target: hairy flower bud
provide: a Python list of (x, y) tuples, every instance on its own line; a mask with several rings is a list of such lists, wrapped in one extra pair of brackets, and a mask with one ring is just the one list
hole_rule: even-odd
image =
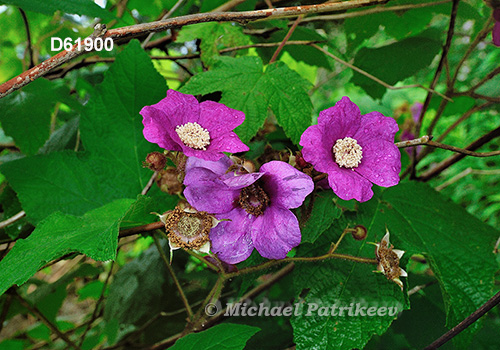
[(143, 162), (143, 166), (148, 168), (154, 171), (158, 171), (162, 170), (165, 166), (167, 162), (167, 158), (166, 157), (163, 153), (159, 152), (152, 152), (147, 155), (145, 162)]
[(357, 225), (352, 229), (351, 233), (353, 238), (358, 241), (363, 240), (365, 239), (367, 235), (367, 228), (361, 225)]

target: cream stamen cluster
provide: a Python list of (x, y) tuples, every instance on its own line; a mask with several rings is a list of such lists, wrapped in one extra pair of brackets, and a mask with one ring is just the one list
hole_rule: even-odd
[(207, 129), (204, 128), (195, 122), (189, 122), (182, 125), (178, 125), (175, 130), (181, 140), (185, 145), (194, 149), (206, 150), (206, 146), (210, 145), (210, 135)]
[(345, 138), (337, 140), (333, 147), (333, 151), (335, 158), (336, 163), (341, 167), (349, 168), (353, 168), (357, 167), (360, 163), (363, 156), (362, 147), (358, 144), (356, 140), (350, 137), (345, 137)]

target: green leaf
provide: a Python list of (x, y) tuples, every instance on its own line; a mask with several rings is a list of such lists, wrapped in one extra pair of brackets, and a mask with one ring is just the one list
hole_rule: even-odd
[(129, 199), (123, 199), (108, 204), (100, 208), (91, 211), (81, 217), (63, 214), (59, 212), (54, 213), (39, 224), (35, 230), (28, 238), (19, 240), (13, 248), (0, 263), (0, 296), (13, 284), (22, 285), (46, 263), (61, 256), (74, 252), (79, 252), (85, 254), (94, 259), (102, 261), (114, 259), (116, 254), (118, 231), (121, 219), (128, 210), (133, 201)]
[(40, 147), (44, 145), (50, 134), (51, 113), (58, 99), (58, 95), (64, 95), (69, 96), (69, 89), (62, 87), (51, 81), (44, 79), (38, 79), (22, 89), (0, 100), (0, 121), (7, 135), (12, 136), (20, 150), (27, 155), (31, 155), (36, 154)]
[(283, 62), (277, 62), (269, 65), (265, 71), (260, 58), (247, 56), (242, 58), (220, 57), (211, 70), (192, 77), (183, 88), (181, 92), (193, 94), (206, 94), (222, 90), (222, 97), (220, 101), (229, 107), (243, 111), (246, 115), (245, 122), (235, 130), (243, 142), (247, 143), (257, 132), (262, 126), (267, 117), (268, 107), (272, 110), (286, 134), (294, 143), (298, 144), (303, 131), (312, 123), (312, 104), (307, 93), (310, 86), (309, 82), (290, 69)]
[[(314, 243), (320, 235), (330, 227), (335, 220), (339, 218), (342, 212), (334, 203), (333, 200), (334, 196), (332, 191), (324, 191), (317, 196), (314, 200), (314, 205), (310, 216), (301, 229), (302, 237), (302, 243)], [(310, 204), (306, 203), (306, 207)]]
[(179, 33), (176, 42), (184, 42), (197, 39), (201, 39), (200, 49), (201, 51), (201, 59), (207, 66), (211, 66), (217, 60), (213, 57), (219, 55), (219, 49), (222, 47), (230, 47), (251, 44), (250, 39), (243, 32), (241, 27), (231, 23), (208, 22), (210, 23), (201, 23), (183, 27)]
[[(441, 42), (427, 37), (419, 36), (421, 37), (413, 37), (391, 44), (377, 48), (361, 48), (354, 58), (354, 65), (380, 79), (388, 84), (393, 85), (400, 81), (413, 75), (421, 69), (429, 66), (434, 58), (441, 49)], [(385, 94), (386, 88), (374, 81), (356, 72), (354, 72), (351, 82), (363, 88), (368, 94), (374, 98), (379, 99)]]
[[(307, 45), (287, 45), (283, 47), (283, 52), (287, 52), (296, 60), (312, 66), (319, 66), (327, 69), (331, 69), (330, 65), (325, 55), (320, 52), (316, 49)], [(326, 42), (327, 38), (316, 31), (315, 30), (298, 26), (293, 32), (291, 36), (288, 40), (293, 41), (321, 41)], [(251, 38), (256, 42), (266, 42), (271, 43), (282, 42), (289, 31), (287, 20), (283, 20), (284, 24), (284, 29), (275, 32), (268, 38), (262, 38), (262, 36), (255, 36)], [(258, 48), (257, 50), (262, 58), (265, 60), (270, 60), (278, 47), (270, 47), (268, 48)]]
[[(11, 187), (5, 187), (0, 196), (0, 202), (2, 206), (3, 210), (3, 220), (10, 218), (19, 213), (22, 209), (21, 205), (15, 193)], [(22, 231), (26, 223), (26, 219), (22, 218), (16, 222), (5, 227), (4, 229), (7, 235), (12, 239), (17, 238)]]
[[(177, 310), (182, 302), (177, 296), (175, 288), (163, 261), (154, 244), (137, 258), (126, 264), (114, 277), (109, 289), (109, 296), (105, 305), (104, 318), (107, 324), (117, 323), (119, 327), (115, 336), (119, 339), (129, 332), (149, 321), (163, 311), (170, 311)], [(185, 320), (185, 313), (181, 313), (169, 318), (169, 332), (182, 331)], [(168, 243), (164, 240), (164, 249), (168, 249)], [(158, 320), (163, 323), (164, 319)]]
[(171, 349), (174, 350), (193, 350), (197, 349), (212, 350), (220, 349), (229, 350), (240, 350), (244, 349), (246, 342), (256, 333), (261, 330), (259, 328), (240, 324), (235, 324), (223, 323), (200, 333), (190, 334), (178, 340)]
[[(440, 284), (447, 313), (447, 326), (452, 327), (472, 313), (491, 297), (494, 277), (497, 266), (492, 249), (496, 240), (500, 236), (500, 232), (482, 222), (451, 201), (446, 199), (426, 185), (412, 182), (393, 187), (385, 191), (379, 203), (374, 221), (380, 232), (386, 224), (392, 234), (391, 241), (397, 247), (407, 251), (409, 256), (414, 253), (423, 253), (427, 259)], [(480, 328), (477, 322), (456, 338), (464, 347), (474, 332)]]
[[(390, 240), (395, 247), (406, 251), (402, 264), (413, 254), (424, 254), (441, 286), (449, 326), (453, 326), (469, 315), (491, 297), (494, 275), (497, 268), (492, 248), (500, 233), (477, 219), (424, 184), (411, 182), (402, 184), (388, 189), (368, 202), (360, 203), (356, 213), (346, 212), (344, 216), (348, 222), (337, 222), (317, 240), (314, 248), (306, 244), (299, 247), (298, 255), (323, 255), (330, 243), (335, 241), (348, 223), (364, 225), (369, 230), (366, 241), (356, 242), (348, 237), (344, 238), (337, 252), (366, 257), (374, 257), (373, 247), (365, 242), (379, 242), (387, 229), (391, 232)], [(385, 304), (405, 306), (406, 302), (398, 286), (379, 274), (372, 273), (373, 266), (342, 261), (326, 261), (319, 264), (299, 264), (294, 271), (294, 282), (298, 296), (303, 289), (311, 289), (304, 299), (304, 303), (320, 301), (326, 306), (340, 305), (359, 302), (381, 306)], [(362, 348), (373, 334), (383, 334), (392, 321), (391, 317), (334, 317), (306, 316), (302, 315), (292, 319), (297, 349), (329, 349), (328, 344), (335, 344), (340, 349)], [(473, 333), (479, 326), (475, 324), (457, 338), (462, 348)]]
[(74, 148), (74, 143), (70, 144), (71, 139), (73, 139), (77, 132), (79, 125), (79, 118), (75, 117), (67, 122), (61, 127), (54, 132), (52, 134), (49, 139), (39, 151), (42, 154), (46, 154), (57, 151), (61, 151), (69, 147), (68, 145), (73, 146), (70, 148)]
[(98, 300), (100, 297), (104, 286), (103, 282), (99, 280), (95, 280), (86, 284), (80, 289), (79, 289), (77, 293), (79, 297), (78, 298), (79, 301), (89, 298), (96, 300)]
[(159, 221), (159, 218), (153, 214), (156, 213), (162, 214), (166, 211), (173, 209), (177, 203), (179, 198), (176, 196), (170, 196), (162, 192), (153, 198), (141, 195), (137, 196), (137, 201), (122, 220), (120, 228), (123, 229), (147, 224), (153, 221)]
[(46, 0), (42, 1), (32, 0), (0, 0), (0, 4), (11, 5), (17, 6), (26, 11), (31, 11), (51, 15), (58, 11), (71, 14), (84, 15), (91, 17), (99, 17), (108, 20), (114, 18), (111, 14), (97, 5), (91, 0), (67, 0), (63, 1), (53, 0)]
[(138, 41), (134, 40), (117, 57), (115, 62), (108, 71), (104, 80), (90, 100), (80, 120), (81, 139), (86, 151), (82, 153), (67, 151), (29, 157), (3, 164), (1, 170), (17, 193), (20, 201), (30, 220), (35, 223), (45, 218), (55, 211), (75, 215), (81, 215), (116, 199), (127, 198), (135, 199), (151, 177), (151, 171), (142, 167), (142, 162), (148, 153), (159, 148), (155, 145), (144, 140), (142, 118), (139, 112), (142, 107), (156, 103), (166, 95), (165, 81), (154, 68), (147, 54), (142, 50)]
[[(333, 343), (336, 349), (343, 349), (362, 348), (374, 334), (383, 334), (400, 311), (408, 307), (404, 295), (396, 284), (389, 281), (383, 276), (373, 272), (376, 266), (340, 260), (327, 260), (320, 263), (297, 263), (293, 273), (295, 290), (297, 296), (295, 303), (302, 307), (299, 312), (292, 317), (291, 321), (294, 331), (294, 340), (297, 346), (297, 350), (310, 349), (330, 349)], [(314, 246), (306, 244), (299, 247), (298, 255), (305, 256), (318, 256), (326, 253), (330, 247), (331, 243), (336, 241), (343, 229), (348, 225), (344, 222), (337, 221), (316, 241)], [(364, 241), (358, 242), (347, 236), (341, 243), (337, 253), (347, 253), (357, 256), (374, 258), (374, 247)], [(382, 309), (386, 314), (367, 316), (369, 308), (377, 312)], [(368, 240), (375, 241), (375, 231), (369, 231)], [(346, 308), (340, 316), (340, 307), (352, 307), (351, 316)]]

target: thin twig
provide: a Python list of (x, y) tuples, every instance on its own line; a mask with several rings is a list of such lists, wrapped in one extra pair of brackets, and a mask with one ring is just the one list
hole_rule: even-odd
[(411, 140), (403, 141), (395, 143), (395, 146), (399, 148), (403, 148), (421, 145), (427, 144), (432, 138), (432, 136), (426, 135), (419, 138)]
[(8, 219), (1, 222), (0, 223), (0, 229), (2, 229), (12, 224), (26, 216), (26, 215), (25, 211), (22, 210), (13, 216)]
[[(92, 41), (97, 37), (110, 38), (114, 40), (121, 40), (133, 38), (145, 34), (155, 32), (161, 32), (168, 29), (177, 28), (196, 23), (211, 22), (242, 22), (290, 17), (306, 14), (334, 11), (341, 11), (368, 6), (381, 4), (385, 4), (388, 0), (352, 0), (336, 3), (326, 3), (315, 5), (308, 5), (240, 12), (225, 12), (196, 14), (178, 17), (165, 20), (139, 24), (110, 30), (105, 33), (101, 26), (90, 36)], [(77, 43), (70, 50), (61, 52), (29, 70), (0, 85), (0, 98), (4, 97), (16, 90), (28, 84), (38, 78), (44, 75), (49, 71), (77, 57), (86, 52), (83, 48), (79, 52)]]
[[(52, 80), (62, 78), (70, 71), (99, 63), (111, 63), (115, 61), (115, 57), (105, 57), (94, 56), (90, 57), (87, 57), (79, 61), (67, 65), (62, 68), (53, 71), (46, 75), (45, 77)], [(270, 47), (280, 46), (281, 42), (277, 42), (275, 43), (258, 43), (227, 48), (219, 50), (219, 53), (227, 53), (251, 48)], [(187, 59), (193, 59), (200, 58), (200, 53), (194, 53), (192, 54), (173, 56), (169, 55), (163, 56), (149, 56), (153, 60), (171, 60), (176, 62), (181, 68), (185, 68), (177, 61)], [(323, 42), (321, 41), (304, 41), (298, 40), (296, 41), (288, 41), (285, 45), (306, 45)], [(190, 75), (194, 75), (192, 73), (185, 69)], [(12, 142), (12, 147), (16, 146)]]
[(500, 303), (500, 292), (496, 294), (484, 304), (465, 319), (456, 326), (446, 333), (439, 338), (428, 346), (423, 349), (428, 350), (436, 349), (443, 345), (450, 340), (456, 336), (468, 327), (475, 322), (485, 314), (494, 307)]
[(67, 344), (77, 350), (81, 350), (81, 348), (77, 345), (64, 333), (59, 330), (56, 325), (55, 325), (49, 320), (34, 306), (29, 303), (24, 299), (14, 290), (14, 294), (22, 306), (24, 307), (36, 316), (43, 323), (52, 331), (58, 335), (58, 337), (65, 341)]
[(284, 38), (274, 53), (269, 62), (269, 64), (271, 64), (276, 61), (277, 58), (279, 54), (282, 50), (293, 33), (296, 28), (303, 18), (303, 14), (302, 16), (297, 17), (293, 24)]
[(498, 67), (496, 68), (480, 81), (468, 90), (468, 91), (473, 92), (488, 81), (490, 80), (500, 73), (500, 67)]
[(327, 15), (323, 15), (305, 18), (302, 22), (306, 23), (316, 21), (331, 21), (343, 19), (352, 18), (368, 15), (385, 12), (404, 11), (414, 9), (421, 8), (443, 4), (451, 2), (453, 0), (444, 0), (430, 3), (411, 4), (387, 7), (378, 7), (371, 9), (352, 12), (337, 14)]
[[(466, 112), (457, 120), (451, 125), (438, 137), (436, 141), (440, 142), (453, 130), (461, 123), (467, 119), (476, 112), (481, 110), (493, 104), (492, 102), (487, 102), (480, 105), (475, 106), (470, 109)], [(435, 150), (429, 147), (422, 150), (417, 156), (417, 163)], [(440, 105), (436, 113), (436, 116), (440, 115), (443, 111), (447, 101), (442, 100)], [(409, 166), (402, 174), (401, 179), (407, 176), (411, 169)]]
[(479, 94), (473, 91), (469, 91), (471, 90), (464, 92), (457, 92), (455, 91), (450, 94), (453, 96), (468, 96), (477, 99), (481, 99), (492, 102), (496, 103), (500, 103), (500, 97), (497, 96), (495, 97)]
[[(168, 19), (182, 4), (185, 0), (178, 0), (174, 5), (161, 19), (161, 21)], [(151, 39), (155, 33), (149, 33), (145, 40), (144, 41), (141, 45), (142, 48), (145, 48), (148, 44)]]
[[(242, 296), (239, 300), (240, 303), (248, 299), (251, 299), (265, 290), (268, 289), (288, 274), (294, 270), (295, 264), (291, 262), (274, 274), (268, 279), (263, 283), (257, 286)], [(227, 307), (218, 313), (207, 321), (204, 325), (204, 327), (209, 327), (215, 324), (221, 320), (224, 316), (227, 309)]]
[(467, 119), (476, 112), (488, 107), (494, 103), (490, 102), (485, 102), (485, 103), (475, 106), (470, 109), (462, 116), (451, 125), (438, 137), (436, 141), (440, 142), (453, 130), (460, 124)]
[(154, 172), (148, 182), (144, 188), (141, 192), (141, 195), (146, 195), (148, 191), (149, 191), (153, 184), (156, 178), (158, 177), (159, 171), (154, 171)]
[(2, 311), (0, 315), (0, 334), (2, 330), (3, 329), (3, 325), (5, 321), (13, 299), (11, 295), (10, 294), (6, 294), (6, 296), (3, 305)]
[[(138, 234), (143, 233), (154, 231), (158, 229), (164, 228), (165, 224), (160, 221), (152, 223), (138, 226), (125, 229), (121, 229), (119, 232), (119, 238), (123, 238)], [(56, 262), (69, 257), (76, 253), (69, 253), (58, 259), (42, 267), (42, 269), (51, 265)], [(0, 244), (11, 243), (16, 241), (18, 239), (10, 239), (0, 242)]]
[(120, 238), (126, 237), (145, 232), (148, 232), (163, 228), (166, 225), (162, 222), (160, 221), (152, 223), (143, 225), (122, 230), (120, 230), (119, 235)]
[[(56, 339), (57, 339), (57, 335), (51, 335), (50, 340), (41, 341), (41, 342), (33, 344), (29, 349), (29, 350), (46, 349), (48, 344)], [(67, 336), (84, 327), (90, 322), (88, 321), (85, 322), (63, 333)]]
[(165, 265), (168, 271), (171, 276), (178, 291), (181, 299), (186, 309), (186, 311), (190, 320), (193, 318), (193, 312), (186, 297), (182, 288), (164, 251), (157, 235), (153, 233), (153, 238), (156, 246)]
[(80, 339), (79, 346), (81, 347), (84, 341), (86, 336), (92, 327), (92, 323), (97, 319), (99, 308), (104, 299), (106, 289), (113, 271), (113, 269), (115, 261), (112, 261), (111, 264), (110, 269), (107, 275), (105, 280), (98, 300), (97, 301), (90, 319), (82, 335), (81, 334)]
[[(454, 32), (456, 19), (457, 15), (458, 7), (460, 0), (453, 0), (452, 5), (448, 30), (446, 39), (445, 43), (443, 47), (442, 54), (432, 81), (429, 87), (430, 89), (434, 90), (436, 86), (438, 81), (451, 45)], [(432, 91), (429, 91), (424, 102), (417, 122), (415, 127), (415, 131), (417, 136), (419, 135), (424, 116), (429, 106), (433, 93)], [(413, 150), (413, 156), (411, 160), (410, 171), (410, 177), (415, 177), (416, 167), (418, 161), (416, 154), (416, 147)], [(432, 135), (432, 128), (427, 132)]]
[(30, 69), (35, 66), (33, 53), (32, 42), (29, 24), (25, 11), (21, 8), (19, 8), (25, 27), (26, 31), (27, 39), (27, 49), (29, 56), (29, 69)]
[(453, 76), (448, 84), (448, 89), (451, 89), (454, 85), (458, 76), (460, 70), (463, 65), (472, 52), (476, 47), (492, 30), (492, 25), (493, 19), (490, 17), (485, 24), (481, 30), (476, 36), (474, 40), (468, 47), (466, 52), (457, 65)]
[[(455, 154), (444, 160), (423, 174), (418, 178), (422, 181), (427, 181), (431, 179), (436, 176), (449, 167), (462, 159), (467, 155), (463, 153), (458, 153), (460, 154)], [(473, 151), (477, 149), (490, 141), (495, 138), (500, 136), (500, 127), (497, 128), (468, 145), (465, 150), (469, 151)]]
[(481, 170), (473, 169), (469, 167), (463, 171), (453, 177), (435, 188), (436, 191), (440, 191), (452, 184), (467, 176), (471, 174), (480, 175), (500, 175), (500, 169), (490, 170)]
[(428, 88), (420, 84), (415, 84), (395, 87), (383, 81), (369, 73), (349, 63), (334, 55), (328, 51), (315, 44), (311, 44), (311, 46), (317, 49), (333, 59), (338, 62), (350, 68), (372, 80), (388, 89), (393, 90), (398, 90), (412, 88), (421, 88), (430, 93), (434, 93), (447, 100), (452, 101), (450, 98), (436, 91), (431, 88)]
[[(265, 282), (254, 288), (240, 298), (240, 303), (247, 299), (252, 298), (273, 286), (276, 283), (292, 271), (295, 267), (294, 263), (290, 263), (276, 273)], [(159, 350), (164, 349), (170, 346), (176, 342), (180, 338), (187, 334), (182, 332), (151, 346), (145, 347), (140, 350)], [(204, 329), (207, 329), (212, 326), (219, 322), (225, 315), (226, 309), (223, 309), (214, 316), (206, 321), (203, 325)]]
[(292, 257), (279, 260), (271, 260), (255, 266), (244, 268), (236, 272), (225, 274), (226, 278), (233, 278), (242, 275), (252, 273), (278, 265), (291, 262), (317, 262), (325, 260), (334, 259), (338, 259), (351, 261), (359, 263), (372, 264), (378, 264), (377, 260), (375, 259), (360, 257), (345, 254), (331, 253), (329, 252), (323, 255), (312, 257)]
[(490, 157), (500, 155), (500, 151), (484, 152), (476, 152), (468, 150), (469, 149), (464, 149), (453, 146), (440, 143), (433, 141), (428, 141), (425, 145), (432, 147), (439, 148), (451, 151), (465, 155), (476, 157)]
[(420, 138), (396, 143), (394, 144), (399, 148), (403, 148), (412, 146), (423, 145), (452, 151), (458, 153), (470, 156), (477, 157), (490, 157), (500, 155), (500, 151), (484, 152), (474, 152), (470, 150), (444, 144), (438, 142), (432, 141), (432, 137), (427, 135)]
[(423, 285), (418, 285), (414, 287), (410, 290), (408, 292), (408, 296), (410, 296), (425, 288), (426, 288), (437, 283), (437, 280), (433, 280)]
[(499, 237), (495, 245), (493, 252), (494, 254), (498, 254), (499, 253), (499, 249), (498, 249), (500, 245), (500, 237)]

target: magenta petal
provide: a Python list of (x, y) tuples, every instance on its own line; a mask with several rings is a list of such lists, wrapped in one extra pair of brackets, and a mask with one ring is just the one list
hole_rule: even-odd
[(197, 100), (194, 96), (181, 93), (170, 88), (167, 92), (167, 97), (158, 103), (157, 106), (163, 110), (168, 111), (169, 117), (176, 121), (174, 128), (175, 130), (175, 126), (185, 124), (189, 122), (198, 122), (200, 114), (200, 108), (199, 104)]
[(181, 150), (181, 146), (176, 143), (170, 136), (168, 130), (172, 127), (169, 118), (162, 110), (158, 109), (154, 106), (146, 106), (139, 112), (143, 117), (143, 122), (144, 128), (143, 133), (146, 140), (152, 143), (156, 143), (161, 147), (165, 149), (178, 151)]
[(372, 198), (373, 194), (372, 188), (372, 183), (351, 169), (339, 168), (337, 165), (337, 168), (331, 168), (328, 172), (328, 182), (334, 193), (339, 197), (344, 200), (356, 199), (360, 202), (365, 202)]
[(266, 192), (270, 197), (272, 205), (278, 204), (286, 208), (296, 208), (300, 206), (308, 195), (314, 190), (314, 184), (311, 177), (299, 171), (287, 163), (280, 161), (271, 161), (261, 166), (260, 171), (261, 173), (265, 173), (263, 181), (264, 188)]
[[(493, 28), (492, 35), (494, 45), (500, 47), (500, 20), (496, 22)], [(500, 17), (500, 11), (498, 16)], [(497, 11), (499, 10), (494, 10)]]
[(493, 18), (494, 18), (496, 22), (500, 22), (500, 8), (498, 8), (493, 11)]
[(250, 227), (254, 220), (253, 217), (249, 216), (242, 208), (236, 208), (231, 211), (217, 216), (218, 220), (227, 219), (232, 220), (220, 222), (210, 233), (211, 247), (211, 251), (216, 254), (223, 261), (227, 263), (234, 264), (242, 261), (250, 256), (254, 248), (251, 238), (250, 231)]
[[(217, 137), (217, 138), (211, 140), (210, 144), (207, 148), (207, 151), (218, 152), (228, 152), (232, 153), (245, 152), (249, 150), (249, 147), (243, 143), (235, 133), (231, 131), (226, 133)], [(210, 129), (210, 133), (212, 137), (212, 134)]]
[(189, 157), (186, 163), (185, 172), (189, 172), (193, 168), (200, 167), (205, 168), (210, 170), (219, 176), (224, 175), (228, 169), (233, 163), (228, 156), (224, 156), (217, 161), (208, 161), (200, 158), (194, 157)]
[(318, 125), (314, 125), (307, 128), (301, 136), (300, 145), (303, 146), (302, 153), (303, 156), (306, 161), (314, 165), (316, 170), (322, 172), (326, 172), (326, 169), (334, 164), (332, 148), (335, 141), (325, 143), (321, 141), (323, 136), (322, 130)]
[(289, 210), (281, 207), (272, 205), (265, 210), (264, 214), (256, 218), (251, 228), (251, 235), (254, 246), (262, 256), (271, 259), (281, 259), (285, 258), (288, 252), (293, 248), (300, 244), (301, 239), (301, 235), (298, 221), (294, 214)]
[[(189, 147), (185, 145), (179, 139), (179, 142), (181, 145), (183, 153), (188, 157), (195, 157), (214, 162), (219, 160), (225, 155), (221, 152), (217, 151), (210, 151), (207, 147), (207, 150), (194, 149)], [(173, 134), (174, 141), (176, 137), (177, 138), (179, 138), (174, 135)]]
[(401, 154), (398, 148), (391, 142), (377, 140), (373, 140), (373, 142), (363, 146), (363, 158), (358, 167), (353, 170), (376, 185), (387, 187), (393, 186), (399, 184), (399, 173), (401, 169)]
[(360, 126), (357, 132), (352, 136), (363, 148), (365, 144), (369, 144), (373, 140), (382, 140), (394, 142), (394, 137), (399, 129), (397, 123), (393, 118), (387, 117), (378, 112), (372, 112), (362, 116), (360, 120)]
[(351, 137), (355, 134), (359, 127), (359, 119), (362, 117), (358, 106), (351, 101), (348, 97), (344, 97), (334, 105), (334, 106), (320, 112), (318, 119), (318, 125), (323, 132), (323, 136), (321, 142), (325, 143), (326, 142), (331, 143), (331, 147), (335, 144), (336, 140), (346, 137)]
[(233, 189), (241, 189), (245, 187), (249, 186), (256, 182), (258, 179), (264, 175), (261, 171), (258, 173), (254, 173), (238, 175), (233, 173), (229, 173), (223, 176), (222, 180), (224, 184)]
[(245, 114), (242, 112), (228, 107), (223, 104), (212, 101), (205, 101), (200, 104), (200, 117), (198, 123), (204, 128), (210, 131), (210, 135), (213, 140), (231, 131), (243, 123), (245, 119)]
[(200, 211), (205, 211), (216, 214), (228, 212), (234, 208), (234, 201), (239, 197), (239, 190), (235, 190), (229, 187), (220, 180), (216, 174), (209, 170), (204, 168), (192, 168), (186, 175), (184, 182), (185, 186), (184, 195), (189, 203), (196, 209)]

